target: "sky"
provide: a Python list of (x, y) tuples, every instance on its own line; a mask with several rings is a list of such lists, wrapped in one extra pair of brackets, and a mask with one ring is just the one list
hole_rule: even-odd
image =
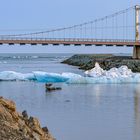
[[(118, 11), (122, 10), (140, 3), (139, 0), (0, 0), (1, 5), (0, 12), (0, 34), (6, 33), (10, 30), (11, 32), (15, 30), (28, 30), (32, 31), (41, 29), (50, 29), (54, 28), (65, 27), (93, 20), (97, 18), (106, 16)], [(100, 49), (92, 47), (88, 48), (89, 47), (81, 47), (77, 48), (73, 47), (53, 46), (43, 47), (39, 45), (40, 46), (32, 46), (28, 45), (23, 47), (23, 46), (16, 45), (14, 46), (13, 46), (4, 45), (0, 46), (0, 53), (8, 53), (12, 52), (19, 53), (43, 52), (48, 53), (55, 53), (59, 52), (66, 53), (89, 53), (93, 52), (97, 53), (118, 51), (122, 52), (130, 52), (133, 50), (130, 48), (120, 48), (122, 49), (114, 48), (106, 48)]]

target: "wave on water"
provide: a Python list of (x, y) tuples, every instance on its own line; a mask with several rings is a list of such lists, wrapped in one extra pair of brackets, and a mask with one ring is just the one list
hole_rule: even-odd
[(62, 82), (70, 84), (87, 84), (106, 83), (140, 83), (140, 73), (134, 73), (126, 66), (122, 66), (118, 68), (113, 68), (107, 71), (108, 70), (103, 70), (98, 63), (96, 63), (94, 68), (84, 72), (85, 76), (73, 73), (64, 73), (60, 74), (56, 73), (51, 73), (39, 71), (34, 71), (30, 73), (27, 73), (25, 74), (12, 71), (6, 71), (0, 72), (0, 81), (33, 81), (49, 83), (49, 82), (54, 83)]
[(19, 55), (15, 54), (3, 55), (0, 54), (0, 60), (32, 60), (36, 59), (34, 60), (39, 59), (54, 60), (60, 60), (58, 59), (62, 60), (65, 59), (69, 57), (69, 55), (67, 56), (68, 55), (64, 56), (60, 55), (61, 56), (56, 56), (53, 54), (49, 54), (51, 55), (48, 54), (46, 55), (44, 54), (45, 55), (39, 54), (34, 55), (32, 54), (27, 55), (23, 54)]

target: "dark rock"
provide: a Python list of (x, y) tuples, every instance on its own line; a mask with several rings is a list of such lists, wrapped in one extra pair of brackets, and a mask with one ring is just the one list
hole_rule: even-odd
[(45, 85), (46, 87), (50, 87), (54, 84), (50, 83), (46, 83)]
[(46, 91), (53, 91), (54, 89), (54, 87), (50, 87), (46, 88)]
[(24, 119), (28, 119), (28, 115), (26, 110), (25, 109), (22, 113), (22, 115)]
[(55, 90), (62, 90), (62, 88), (60, 87), (56, 87)]
[(29, 138), (24, 138), (21, 140), (29, 140)]
[(31, 128), (34, 124), (33, 123), (33, 119), (34, 119), (31, 115), (28, 121), (28, 123), (30, 126)]
[(72, 102), (69, 100), (65, 100), (65, 102)]
[(47, 87), (46, 90), (46, 92), (56, 91), (57, 90), (61, 90), (63, 88), (59, 87)]
[(47, 127), (43, 127), (42, 130), (47, 133), (49, 132), (47, 131), (49, 131)]

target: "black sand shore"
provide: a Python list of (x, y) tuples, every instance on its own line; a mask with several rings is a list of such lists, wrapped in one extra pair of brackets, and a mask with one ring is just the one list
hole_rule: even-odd
[(76, 54), (78, 55), (74, 55), (66, 60), (63, 61), (62, 63), (63, 63), (75, 66), (79, 66), (79, 68), (84, 70), (88, 70), (94, 67), (96, 62), (98, 62), (103, 69), (108, 70), (114, 67), (118, 67), (117, 68), (123, 65), (129, 66), (127, 67), (129, 68), (134, 72), (140, 72), (140, 60), (133, 59), (131, 56), (117, 56), (110, 54)]

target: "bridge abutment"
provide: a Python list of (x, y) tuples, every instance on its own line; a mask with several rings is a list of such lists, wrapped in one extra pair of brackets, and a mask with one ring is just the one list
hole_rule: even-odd
[[(140, 25), (139, 18), (140, 6), (138, 5), (136, 5), (135, 8), (135, 42), (139, 42), (140, 41), (139, 38), (140, 37), (139, 28)], [(135, 45), (133, 49), (133, 58), (136, 59), (140, 59), (140, 45)]]
[(133, 59), (140, 59), (140, 46), (134, 46), (133, 51)]

